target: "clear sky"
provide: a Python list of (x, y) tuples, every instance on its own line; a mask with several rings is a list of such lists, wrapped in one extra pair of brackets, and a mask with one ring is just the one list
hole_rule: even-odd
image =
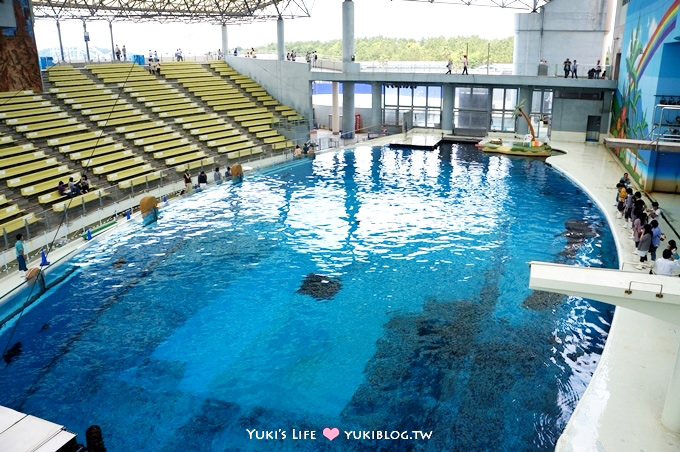
[[(512, 36), (514, 32), (514, 14), (518, 10), (432, 3), (412, 2), (400, 0), (356, 0), (355, 5), (355, 38), (377, 36), (413, 38), (469, 36), (474, 35), (492, 39)], [(157, 50), (161, 54), (172, 54), (179, 47), (188, 55), (201, 55), (209, 51), (215, 52), (221, 45), (220, 26), (207, 24), (144, 23), (136, 24), (113, 22), (114, 43), (127, 46), (128, 54), (147, 54), (149, 49)], [(284, 21), (285, 38), (287, 42), (311, 40), (325, 41), (342, 38), (342, 0), (306, 0), (312, 16)], [(276, 21), (243, 25), (228, 25), (228, 44), (231, 49), (235, 47), (254, 47), (276, 42)], [(38, 48), (58, 48), (57, 28), (54, 20), (38, 20), (35, 25)], [(82, 21), (60, 21), (64, 48), (75, 47), (84, 49)], [(87, 23), (91, 46), (109, 49), (111, 45), (108, 21), (92, 21)]]

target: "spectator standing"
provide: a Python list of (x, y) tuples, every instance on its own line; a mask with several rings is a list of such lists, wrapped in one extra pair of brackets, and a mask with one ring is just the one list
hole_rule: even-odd
[(599, 59), (598, 58), (597, 63), (595, 69), (595, 78), (599, 78), (598, 79), (601, 77), (602, 69), (601, 63)]
[(569, 59), (568, 58), (563, 62), (564, 76), (567, 79), (571, 71), (571, 63)]
[(198, 186), (201, 190), (202, 189), (206, 187), (208, 182), (206, 173), (203, 171), (202, 170), (199, 174), (198, 179)]
[(467, 55), (463, 55), (463, 69), (462, 74), (467, 75), (468, 75), (468, 59)]
[(637, 253), (640, 258), (640, 262), (642, 263), (647, 261), (647, 255), (649, 251), (652, 241), (652, 226), (649, 224), (645, 224), (643, 230), (642, 236), (637, 247)]
[(572, 62), (571, 67), (572, 78), (578, 78), (577, 70), (578, 68), (577, 60), (573, 60), (573, 64)]
[(188, 170), (185, 170), (183, 177), (185, 186), (185, 192), (186, 194), (190, 194), (192, 192), (193, 188), (191, 177)]
[(664, 239), (664, 235), (663, 235), (657, 220), (651, 220), (650, 224), (652, 228), (652, 239), (651, 244), (649, 248), (649, 252), (651, 256), (651, 260), (654, 261), (656, 260), (656, 251), (660, 245), (662, 240)]
[(118, 61), (122, 60), (121, 59), (121, 51), (118, 45), (116, 45), (115, 48), (115, 56)]
[(126, 50), (126, 46), (124, 45), (122, 46), (122, 50), (123, 60), (126, 61), (127, 61)]
[(23, 236), (21, 232), (16, 235), (16, 239), (15, 248), (17, 261), (21, 277), (24, 277), (26, 271), (28, 270), (26, 264), (26, 257), (23, 242), (22, 240)]
[(452, 71), (453, 63), (452, 59), (449, 59), (447, 65), (446, 64), (447, 70), (446, 74), (452, 74)]

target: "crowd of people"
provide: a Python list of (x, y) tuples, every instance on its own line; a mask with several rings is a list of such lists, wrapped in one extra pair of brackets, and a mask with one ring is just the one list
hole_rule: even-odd
[[(563, 62), (564, 77), (567, 78), (578, 78), (578, 63), (576, 59), (572, 61), (568, 58)], [(606, 78), (606, 71), (603, 73), (601, 61), (597, 59), (597, 63), (594, 68), (591, 68), (587, 73), (589, 79), (595, 79)], [(541, 64), (547, 64), (547, 61), (541, 60)]]
[(90, 191), (90, 186), (89, 181), (86, 174), (83, 174), (79, 182), (75, 182), (73, 177), (69, 178), (68, 184), (66, 184), (62, 181), (59, 181), (57, 187), (58, 193), (62, 196), (66, 196), (70, 198), (86, 193)]
[[(469, 64), (468, 57), (466, 54), (462, 56), (462, 65), (463, 67), (461, 75), (467, 75), (468, 73), (468, 68)], [(450, 57), (446, 65), (447, 71), (445, 74), (452, 74), (453, 67), (454, 67), (453, 61)]]
[[(194, 186), (191, 174), (190, 174), (189, 170), (185, 170), (183, 177), (185, 188), (181, 194), (189, 194), (195, 189), (200, 190), (206, 188), (209, 182), (207, 174), (202, 170), (197, 177), (197, 182)], [(227, 181), (232, 179), (231, 167), (228, 166), (223, 177), (218, 166), (215, 166), (213, 173), (213, 182), (218, 185), (222, 183), (223, 180)]]
[(126, 46), (124, 45), (122, 46), (122, 50), (116, 43), (114, 53), (115, 51), (115, 58), (119, 61), (121, 61), (121, 57), (122, 57), (122, 61), (127, 61), (127, 59)]
[(680, 271), (680, 265), (678, 261), (677, 246), (675, 240), (669, 240), (665, 248), (659, 254), (659, 250), (666, 238), (661, 228), (660, 223), (662, 216), (661, 210), (658, 202), (653, 201), (649, 207), (642, 198), (641, 192), (635, 191), (630, 187), (631, 181), (628, 172), (624, 174), (616, 185), (617, 191), (616, 198), (617, 218), (623, 219), (625, 228), (631, 230), (630, 238), (634, 242), (636, 250), (635, 254), (639, 259), (640, 264), (637, 269), (650, 268), (649, 272), (660, 275), (672, 275)]

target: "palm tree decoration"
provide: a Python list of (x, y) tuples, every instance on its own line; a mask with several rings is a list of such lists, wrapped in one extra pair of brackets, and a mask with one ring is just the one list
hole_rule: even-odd
[(515, 116), (522, 116), (527, 123), (532, 137), (532, 144), (536, 139), (535, 131), (528, 115), (524, 112), (523, 108), (526, 100), (522, 99), (515, 107), (514, 112)]

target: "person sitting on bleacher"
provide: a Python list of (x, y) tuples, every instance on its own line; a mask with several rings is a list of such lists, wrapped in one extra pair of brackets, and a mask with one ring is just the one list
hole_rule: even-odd
[(69, 191), (69, 196), (73, 197), (76, 196), (80, 195), (81, 190), (80, 189), (79, 185), (75, 183), (73, 177), (71, 177), (70, 176), (68, 185)]
[(89, 182), (86, 174), (83, 174), (81, 179), (78, 183), (77, 185), (79, 186), (81, 192), (83, 193), (87, 193), (90, 189)]
[(58, 191), (61, 196), (70, 196), (70, 190), (69, 190), (67, 185), (64, 184), (63, 181), (59, 181), (58, 186)]

